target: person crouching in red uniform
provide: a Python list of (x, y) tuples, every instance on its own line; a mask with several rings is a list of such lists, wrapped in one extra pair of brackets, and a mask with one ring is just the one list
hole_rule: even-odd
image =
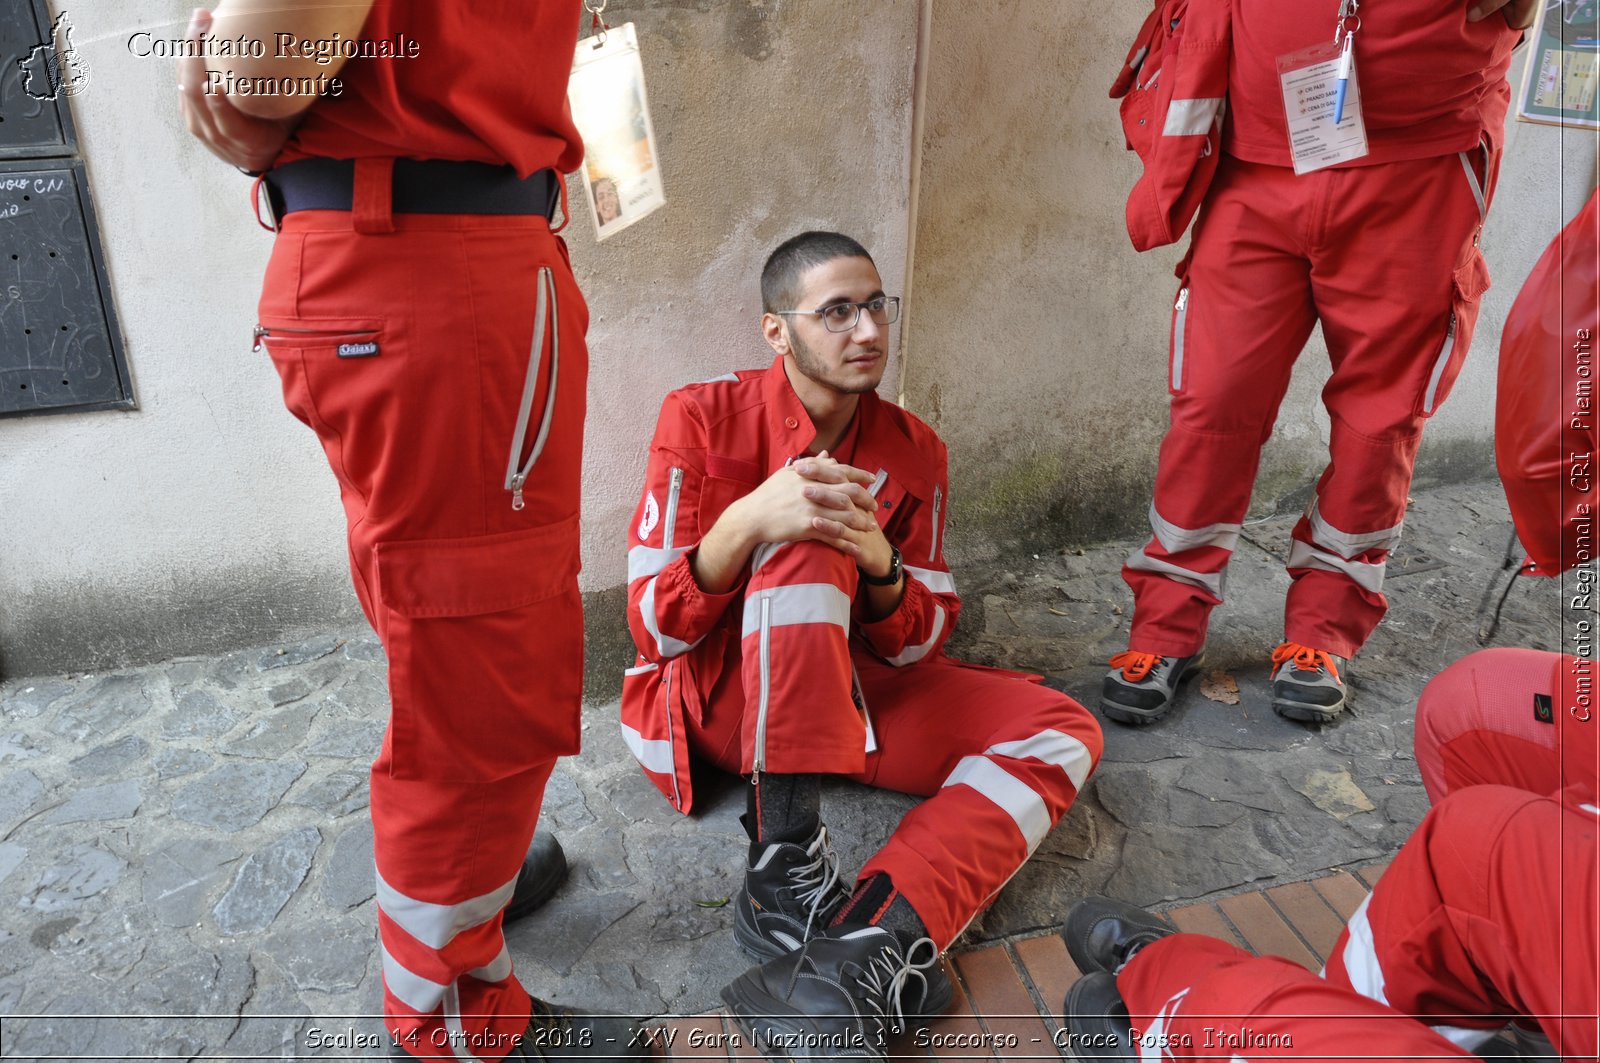
[[(942, 552), (948, 494), (946, 445), (914, 415), (877, 397), (899, 300), (886, 295), (871, 257), (859, 243), (840, 234), (808, 231), (777, 247), (762, 270), (763, 335), (777, 357), (769, 368), (734, 373), (669, 393), (657, 422), (643, 493), (629, 532), (629, 624), (639, 655), (623, 681), (622, 724), (626, 740), (648, 775), (680, 812), (692, 809), (691, 758), (748, 776), (748, 867), (735, 910), (735, 941), (762, 964), (722, 990), (745, 1035), (768, 1056), (883, 1054), (885, 1036), (902, 1017), (939, 1014), (952, 996), (936, 959), (1027, 859), (1081, 790), (1102, 752), (1100, 730), (1087, 710), (1031, 677), (962, 663), (942, 654), (961, 605)], [(853, 892), (844, 884), (819, 811), (822, 773), (925, 796), (861, 871)]]
[[(277, 232), (260, 302), (257, 336), (279, 371), (288, 410), (317, 434), (341, 489), (355, 591), (388, 653), (391, 715), (370, 785), (385, 1014), (397, 1055), (468, 1059), (642, 1056), (631, 1021), (573, 1014), (532, 998), (516, 978), (502, 932), (555, 758), (578, 752), (583, 640), (577, 579), (579, 483), (587, 365), (587, 309), (550, 216), (583, 152), (565, 97), (580, 15), (578, 0), (458, 4), (357, 0), (339, 5), (228, 0), (214, 14), (218, 36), (264, 41), (263, 58), (192, 56), (179, 67), (182, 103), (191, 131), (219, 156), (262, 177)], [(280, 34), (303, 40), (413, 41), (404, 53), (351, 58), (279, 48)], [(190, 32), (197, 42), (213, 25), (202, 11)], [(306, 95), (307, 78), (339, 89)]]

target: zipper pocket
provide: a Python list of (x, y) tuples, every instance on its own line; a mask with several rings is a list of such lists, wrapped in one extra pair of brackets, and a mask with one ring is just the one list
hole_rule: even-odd
[(675, 527), (684, 474), (681, 467), (672, 467), (670, 472), (669, 489), (664, 517), (663, 550), (673, 550)]
[(931, 543), (928, 559), (931, 562), (937, 561), (941, 526), (940, 522), (942, 502), (942, 490), (937, 484), (934, 488), (931, 519), (932, 527)]
[[(260, 352), (267, 340), (276, 338), (281, 339), (289, 338), (333, 341), (340, 339), (355, 339), (375, 336), (381, 332), (381, 327), (361, 328), (357, 329), (345, 328), (329, 328), (267, 327), (257, 323), (253, 329), (252, 352)], [(375, 345), (370, 354), (377, 354)], [(341, 354), (345, 357), (361, 356)]]
[(1182, 390), (1186, 332), (1186, 321), (1190, 290), (1185, 285), (1178, 294), (1174, 309), (1174, 319), (1172, 341), (1172, 391), (1177, 392)]
[(764, 770), (766, 734), (770, 689), (770, 598), (764, 596), (759, 604), (761, 608), (758, 647), (761, 687), (759, 693), (758, 712), (755, 731), (752, 770), (757, 775)]
[[(512, 495), (511, 508), (517, 512), (524, 508), (523, 489), (547, 442), (556, 401), (559, 365), (559, 323), (554, 277), (550, 267), (540, 267), (536, 279), (536, 297), (533, 342), (512, 441), (504, 486)], [(551, 354), (546, 402), (527, 459), (520, 460), (525, 443), (534, 400), (541, 372), (547, 331)]]
[(1432, 369), (1423, 400), (1422, 414), (1427, 415), (1432, 413), (1441, 379), (1453, 353), (1457, 331), (1458, 321), (1456, 313), (1452, 310), (1442, 349)]

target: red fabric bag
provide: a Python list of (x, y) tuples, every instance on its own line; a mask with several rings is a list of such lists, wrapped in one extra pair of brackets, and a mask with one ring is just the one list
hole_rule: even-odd
[(1594, 558), (1595, 462), (1594, 347), (1600, 343), (1600, 195), (1598, 191), (1574, 220), (1553, 241), (1533, 269), (1508, 314), (1501, 340), (1496, 421), (1496, 460), (1519, 537), (1538, 573), (1551, 576)]

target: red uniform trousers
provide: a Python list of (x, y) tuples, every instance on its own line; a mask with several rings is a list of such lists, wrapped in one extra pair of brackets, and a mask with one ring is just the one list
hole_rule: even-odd
[(1551, 652), (1516, 648), (1495, 648), (1475, 652), (1447, 667), (1426, 685), (1419, 699), (1415, 735), (1416, 758), (1430, 799), (1436, 803), (1455, 790), (1484, 783), (1512, 786), (1540, 795), (1558, 796), (1569, 803), (1595, 802), (1600, 794), (1600, 739), (1592, 709), (1594, 662)]
[[(530, 998), (513, 976), (499, 914), (512, 891), (555, 757), (577, 751), (582, 672), (581, 605), (577, 590), (579, 477), (586, 374), (586, 309), (561, 244), (542, 217), (388, 215), (387, 187), (364, 188), (358, 166), (356, 212), (310, 211), (288, 215), (276, 240), (261, 300), (261, 320), (290, 411), (316, 431), (337, 479), (348, 520), (351, 569), (363, 609), (388, 650), (391, 718), (370, 782), (386, 1013), (392, 1034), (414, 1054), (496, 1059), (506, 1055), (529, 1020)], [(508, 463), (523, 464), (542, 433), (548, 435), (517, 509), (506, 486)], [(521, 453), (511, 454), (520, 412), (527, 416)]]
[[(905, 816), (891, 838), (861, 871), (861, 879), (883, 871), (907, 899), (941, 949), (949, 945), (1012, 877), (1069, 807), (1098, 760), (1103, 745), (1098, 724), (1080, 704), (1019, 674), (965, 664), (938, 654), (896, 668), (848, 637), (858, 574), (853, 560), (824, 544), (801, 542), (758, 548), (744, 595), (743, 639), (712, 689), (699, 692), (704, 715), (689, 720), (689, 741), (694, 752), (729, 772), (834, 773), (871, 785), (929, 797)], [(858, 678), (864, 716), (852, 696), (852, 669)], [(876, 750), (866, 752), (869, 725)]]
[(1191, 655), (1203, 645), (1209, 613), (1224, 597), (1225, 570), (1248, 508), (1262, 446), (1269, 437), (1296, 358), (1320, 321), (1333, 371), (1321, 394), (1330, 417), (1329, 461), (1306, 513), (1294, 529), (1287, 564), (1292, 579), (1285, 614), (1285, 639), (1348, 657), (1357, 651), (1387, 609), (1382, 589), (1385, 560), (1399, 540), (1412, 468), (1424, 421), (1444, 400), (1465, 356), (1488, 276), (1475, 242), (1497, 158), (1487, 160), (1488, 183), (1477, 178), (1482, 152), (1320, 172), (1297, 177), (1291, 169), (1224, 158), (1196, 225), (1189, 253), (1177, 270), (1182, 280), (1171, 329), (1171, 425), (1161, 445), (1151, 516), (1154, 538), (1130, 557), (1122, 573), (1136, 597), (1129, 647), (1162, 655)]
[(1140, 951), (1117, 978), (1135, 1028), (1145, 1036), (1145, 1058), (1160, 1059), (1163, 1044), (1173, 1058), (1403, 1058), (1467, 1056), (1460, 1048), (1486, 1040), (1513, 1015), (1533, 1017), (1566, 1060), (1596, 1058), (1597, 965), (1600, 961), (1595, 813), (1506, 787), (1478, 786), (1452, 795), (1431, 811), (1345, 929), (1321, 980), (1283, 959), (1249, 957), (1233, 946), (1195, 935), (1176, 935)]

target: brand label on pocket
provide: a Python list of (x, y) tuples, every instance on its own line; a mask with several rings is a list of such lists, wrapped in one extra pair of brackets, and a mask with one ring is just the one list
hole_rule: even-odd
[(375, 356), (379, 354), (379, 344), (375, 341), (368, 341), (359, 343), (345, 343), (338, 345), (336, 352), (338, 357), (345, 358), (357, 358)]

